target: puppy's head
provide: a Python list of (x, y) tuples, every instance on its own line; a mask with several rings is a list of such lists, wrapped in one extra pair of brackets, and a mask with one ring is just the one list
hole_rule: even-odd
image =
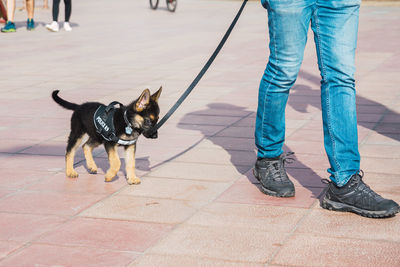
[(157, 138), (158, 136), (157, 131), (152, 133), (151, 129), (157, 124), (159, 117), (160, 108), (159, 110), (158, 100), (161, 94), (162, 86), (158, 91), (151, 96), (149, 89), (145, 89), (136, 101), (133, 102), (134, 115), (133, 120), (133, 126), (142, 130), (143, 135), (147, 138)]

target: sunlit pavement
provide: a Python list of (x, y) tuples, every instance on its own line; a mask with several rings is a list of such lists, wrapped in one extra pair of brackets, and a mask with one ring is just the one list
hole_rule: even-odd
[[(286, 151), (295, 151), (296, 161), (286, 167), (296, 187), (296, 197), (283, 199), (266, 196), (260, 192), (251, 171), (255, 160), (254, 127), (258, 87), (268, 56), (266, 12), (257, 1), (249, 2), (230, 38), (209, 70), (193, 92), (166, 124), (159, 131), (159, 139), (153, 140), (139, 138), (137, 150), (137, 174), (142, 180), (141, 185), (128, 185), (125, 179), (124, 162), (114, 182), (104, 183), (104, 174), (108, 167), (107, 155), (101, 146), (93, 152), (100, 171), (95, 175), (89, 174), (85, 166), (82, 149), (78, 150), (75, 167), (80, 177), (76, 179), (66, 178), (64, 157), (71, 113), (54, 103), (50, 96), (53, 90), (60, 89), (60, 96), (72, 102), (99, 101), (107, 104), (115, 100), (128, 104), (147, 87), (153, 92), (162, 85), (161, 115), (165, 114), (196, 76), (218, 44), (240, 6), (241, 1), (215, 1), (179, 0), (176, 13), (169, 13), (163, 0), (158, 11), (151, 10), (147, 1), (74, 1), (71, 20), (72, 32), (50, 32), (43, 26), (51, 21), (51, 9), (43, 10), (39, 0), (35, 11), (36, 31), (26, 31), (26, 11), (16, 11), (17, 32), (0, 35), (0, 266), (324, 266), (400, 266), (400, 217), (378, 220), (364, 218), (353, 214), (326, 211), (318, 205), (325, 186), (320, 180), (327, 177), (328, 162), (323, 149), (319, 80), (313, 36), (311, 31), (298, 80), (292, 90), (286, 112)], [(361, 9), (357, 59), (357, 96), (360, 149), (365, 180), (370, 186), (385, 197), (400, 201), (400, 6), (376, 5), (363, 5)], [(61, 3), (60, 22), (64, 17), (64, 7)]]

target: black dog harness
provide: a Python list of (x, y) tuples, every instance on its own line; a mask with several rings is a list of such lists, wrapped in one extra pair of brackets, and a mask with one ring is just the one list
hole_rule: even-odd
[[(104, 140), (117, 143), (121, 145), (132, 145), (136, 143), (137, 139), (131, 140), (124, 140), (117, 137), (115, 132), (114, 121), (115, 105), (119, 104), (121, 108), (123, 106), (120, 102), (114, 101), (107, 106), (101, 104), (94, 114), (93, 120), (96, 128), (96, 132), (102, 136)], [(133, 131), (133, 127), (129, 121), (127, 117), (127, 110), (125, 110), (123, 115), (125, 123), (128, 125), (125, 128), (125, 132), (127, 135), (131, 135)]]

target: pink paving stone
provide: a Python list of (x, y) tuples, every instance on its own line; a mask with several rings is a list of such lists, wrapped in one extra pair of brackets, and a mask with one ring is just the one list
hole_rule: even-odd
[(392, 114), (388, 114), (384, 115), (382, 122), (387, 123), (400, 123), (400, 118), (399, 114), (397, 114), (393, 112)]
[(16, 153), (26, 149), (29, 148), (37, 143), (36, 141), (20, 140), (10, 140), (8, 139), (7, 141), (3, 140), (0, 143), (0, 152), (11, 153)]
[(44, 235), (34, 242), (72, 247), (77, 246), (93, 247), (121, 251), (132, 251), (143, 252), (148, 248), (152, 246), (163, 236), (172, 229), (172, 225), (148, 223), (129, 221), (124, 221), (84, 218), (76, 218), (53, 231)]
[(362, 157), (386, 158), (390, 158), (395, 159), (395, 158), (399, 159), (400, 157), (400, 150), (396, 149), (392, 146), (388, 145), (381, 145), (367, 144), (363, 144), (359, 147), (359, 151)]
[(308, 208), (316, 201), (318, 197), (322, 192), (324, 188), (306, 188), (297, 186), (295, 189), (296, 193), (295, 197), (287, 198), (278, 198), (266, 195), (261, 192), (258, 187), (259, 185), (248, 183), (244, 183), (239, 181), (234, 184), (227, 190), (218, 198), (217, 202), (228, 203), (267, 205), (297, 207)]
[(83, 266), (89, 266), (98, 267), (102, 266), (106, 267), (111, 266), (126, 266), (139, 256), (139, 254), (132, 252), (127, 252), (111, 250), (107, 250), (98, 248), (78, 247), (70, 247), (56, 246), (44, 244), (34, 244), (0, 262), (0, 265), (5, 266)]
[(184, 118), (178, 119), (174, 119), (170, 121), (173, 122), (178, 123), (178, 127), (185, 127), (182, 125), (186, 124), (207, 125), (217, 125), (226, 126), (231, 124), (234, 123), (240, 119), (239, 117), (216, 116), (205, 115), (188, 114), (183, 117)]
[[(55, 129), (46, 129), (39, 127), (31, 127), (33, 128), (21, 129), (13, 129), (9, 128), (5, 130), (0, 131), (0, 140), (3, 139), (7, 139), (11, 136), (15, 139), (21, 139), (32, 140), (35, 142), (40, 141), (44, 141), (57, 136), (63, 133), (64, 131), (65, 130)], [(27, 131), (29, 131), (29, 135), (27, 135)]]
[(185, 153), (177, 158), (176, 161), (182, 162), (203, 163), (240, 166), (249, 166), (253, 165), (256, 160), (256, 154), (252, 151), (226, 150), (222, 149), (195, 148)]
[[(382, 134), (388, 133), (392, 133), (396, 134), (400, 132), (400, 123), (396, 123), (392, 122), (388, 123), (382, 123), (384, 122), (380, 123), (374, 129), (374, 131), (375, 131)], [(400, 114), (399, 115), (400, 117)]]
[[(22, 151), (23, 154), (44, 155), (65, 156), (66, 151), (67, 141), (63, 142), (46, 141), (46, 142), (34, 145)], [(104, 151), (104, 150), (103, 146), (100, 146), (93, 151), (93, 155), (95, 155), (99, 153)], [(82, 158), (84, 157), (82, 148), (78, 148), (77, 153), (76, 151), (76, 156)], [(82, 142), (81, 146), (84, 143)]]
[(296, 234), (289, 239), (270, 263), (288, 266), (288, 265), (311, 266), (398, 266), (400, 263), (400, 257), (398, 252), (400, 249), (400, 244), (396, 242), (375, 241), (354, 239), (325, 237), (318, 233), (318, 235), (306, 234)]
[(103, 174), (94, 175), (90, 174), (82, 174), (77, 178), (70, 178), (66, 177), (65, 173), (58, 173), (48, 178), (43, 179), (32, 185), (27, 187), (28, 190), (33, 191), (62, 192), (60, 193), (77, 193), (100, 194), (111, 194), (117, 191), (123, 187), (128, 185), (124, 177), (117, 179), (112, 182), (105, 182)]
[(126, 195), (148, 197), (154, 197), (174, 199), (187, 200), (204, 201), (214, 199), (229, 187), (230, 183), (209, 182), (201, 181), (184, 180), (180, 179), (158, 178), (146, 177), (142, 179), (140, 186), (128, 186), (119, 192), (122, 195)]
[(369, 144), (388, 145), (399, 146), (400, 144), (399, 139), (400, 141), (400, 134), (390, 133), (384, 135), (377, 133), (373, 132), (366, 138), (364, 143)]
[[(9, 254), (11, 253), (23, 245), (24, 244), (20, 242), (10, 241), (0, 241), (0, 261)], [(0, 264), (1, 266), (1, 261)]]
[(202, 257), (182, 256), (169, 255), (151, 254), (145, 254), (133, 262), (129, 267), (140, 267), (157, 266), (170, 267), (183, 266), (204, 267), (208, 266), (219, 267), (261, 267), (265, 265), (261, 263), (239, 262), (235, 262), (227, 260), (223, 260), (207, 258)]
[(65, 158), (60, 156), (59, 157), (55, 156), (49, 156), (27, 155), (15, 155), (5, 158), (0, 161), (0, 169), (7, 169), (27, 171), (51, 171), (60, 170), (64, 168), (65, 162)]
[(163, 128), (163, 134), (176, 135), (184, 135), (205, 136), (210, 136), (214, 135), (220, 131), (225, 128), (225, 126), (197, 125), (182, 124), (177, 126), (171, 125), (166, 124)]
[[(302, 154), (302, 152), (301, 151), (297, 152), (296, 150), (295, 159), (296, 159), (293, 163), (289, 164), (286, 165), (287, 169), (292, 168), (300, 168), (311, 169), (317, 171), (325, 171), (330, 167), (328, 159), (326, 155), (306, 154)], [(287, 151), (291, 150), (290, 146)]]
[(7, 212), (29, 213), (38, 214), (68, 215), (74, 215), (105, 197), (105, 195), (97, 194), (83, 194), (55, 192), (25, 191), (21, 191), (0, 201), (0, 211)]
[(326, 156), (324, 147), (323, 142), (313, 141), (304, 141), (300, 139), (291, 138), (285, 142), (285, 145), (297, 154), (297, 153), (304, 154), (310, 154), (321, 155)]
[(287, 233), (292, 231), (296, 228), (300, 221), (307, 212), (307, 210), (302, 208), (279, 207), (275, 206), (257, 205), (252, 204), (222, 203), (215, 202), (204, 207), (189, 219), (186, 223), (192, 225), (222, 227), (241, 227), (245, 228), (258, 229), (261, 231), (285, 232)]
[(320, 130), (314, 130), (300, 129), (288, 137), (288, 140), (295, 140), (304, 141), (317, 142), (322, 144), (323, 142), (323, 132)]
[(377, 173), (369, 172), (364, 174), (363, 180), (375, 190), (379, 191), (380, 192), (395, 193), (399, 193), (400, 191), (400, 182), (399, 175), (397, 174), (391, 174)]
[(134, 220), (138, 221), (171, 224), (175, 224), (183, 222), (189, 217), (196, 212), (198, 208), (205, 204), (202, 202), (198, 202), (182, 200), (175, 200), (155, 198), (140, 197), (125, 195), (114, 195), (98, 203), (97, 204), (81, 213), (80, 216), (87, 217), (126, 220)]
[(377, 122), (382, 118), (382, 114), (376, 114), (360, 113), (361, 114), (357, 114), (357, 121), (360, 122), (373, 122), (373, 123)]
[(387, 109), (385, 106), (378, 104), (374, 105), (357, 105), (357, 114), (362, 114), (360, 113), (369, 114), (383, 114)]
[(355, 216), (349, 213), (331, 212), (317, 208), (319, 209), (313, 209), (310, 214), (308, 214), (298, 227), (296, 231), (298, 233), (320, 235), (322, 232), (324, 236), (369, 240), (383, 240), (395, 242), (400, 242), (400, 221), (398, 217), (389, 218), (380, 220), (371, 220), (371, 219), (359, 216)]
[(202, 142), (196, 147), (201, 148), (219, 148), (224, 149), (228, 151), (231, 150), (250, 151), (254, 151), (255, 147), (254, 138), (245, 138), (225, 137), (209, 137)]
[(187, 225), (182, 225), (176, 229), (151, 249), (150, 248), (149, 253), (173, 255), (188, 255), (196, 257), (209, 258), (233, 261), (240, 261), (258, 263), (264, 263), (271, 257), (276, 249), (280, 246), (287, 235), (282, 233), (267, 232), (259, 230), (252, 229), (245, 227), (233, 227), (229, 226), (221, 227), (210, 227)]
[(54, 229), (66, 221), (66, 218), (61, 217), (57, 216), (41, 215), (26, 214), (6, 213), (0, 213), (1, 218), (0, 223), (0, 240), (7, 241), (11, 240), (14, 241), (25, 242), (29, 242), (36, 238), (42, 234), (49, 231)]
[(250, 168), (247, 166), (232, 166), (224, 165), (204, 164), (196, 163), (174, 162), (169, 162), (152, 171), (148, 176), (155, 177), (164, 177), (180, 179), (199, 180), (207, 181), (226, 182), (233, 181), (240, 177), (242, 173), (245, 173)]
[(246, 138), (254, 138), (254, 128), (252, 127), (238, 127), (232, 126), (218, 133), (216, 136), (221, 137), (227, 137)]
[(400, 164), (398, 164), (399, 160), (394, 158), (381, 158), (363, 157), (361, 161), (361, 169), (362, 169), (366, 172), (373, 172), (380, 173), (378, 172), (386, 173), (390, 173), (399, 174), (400, 176)]

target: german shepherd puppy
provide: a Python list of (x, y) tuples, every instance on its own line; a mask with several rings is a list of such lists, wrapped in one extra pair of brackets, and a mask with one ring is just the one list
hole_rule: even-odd
[[(121, 164), (117, 150), (119, 144), (117, 143), (104, 140), (101, 135), (96, 132), (96, 128), (94, 124), (93, 117), (96, 111), (101, 104), (97, 102), (87, 102), (80, 105), (69, 102), (63, 99), (58, 96), (59, 90), (52, 91), (52, 97), (56, 103), (67, 109), (74, 111), (71, 118), (71, 129), (66, 150), (66, 175), (71, 178), (76, 178), (78, 175), (73, 166), (75, 153), (86, 133), (89, 137), (82, 147), (89, 172), (93, 174), (97, 173), (97, 167), (94, 161), (92, 154), (93, 149), (103, 143), (107, 153), (110, 166), (105, 175), (105, 181), (110, 182), (120, 169)], [(158, 100), (163, 89), (161, 88), (151, 96), (149, 89), (145, 89), (139, 97), (128, 105), (116, 109), (114, 115), (114, 124), (115, 132), (117, 137), (125, 140), (133, 140), (138, 138), (141, 133), (147, 138), (157, 138), (157, 132), (152, 133), (151, 130), (157, 123), (159, 116), (159, 109)], [(138, 184), (142, 181), (135, 175), (135, 159), (136, 143), (125, 147), (125, 160), (127, 180), (128, 184)], [(133, 127), (133, 132), (129, 135), (125, 132), (126, 123), (124, 119), (124, 113), (126, 110), (126, 117)]]

